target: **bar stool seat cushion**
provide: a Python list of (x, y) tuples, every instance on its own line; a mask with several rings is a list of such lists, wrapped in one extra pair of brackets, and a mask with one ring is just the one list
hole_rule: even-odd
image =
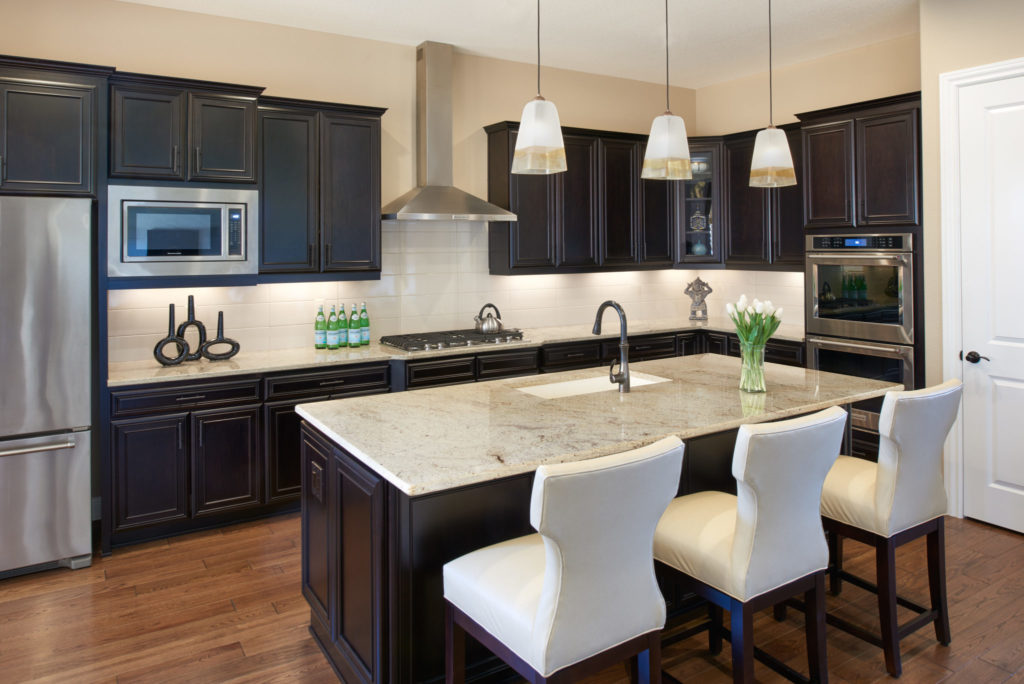
[[(522, 655), (529, 654), (532, 648), (533, 624), (540, 603), (545, 569), (545, 546), (541, 534), (531, 534), (489, 546), (457, 558), (444, 566), (443, 577), (446, 598), (513, 651)], [(524, 657), (536, 669), (540, 670), (540, 664)]]
[(840, 455), (825, 479), (822, 495), (821, 512), (825, 517), (885, 536), (889, 536), (884, 527), (878, 524), (874, 499), (878, 470), (876, 463), (859, 458)]
[(737, 598), (730, 573), (731, 565), (730, 561), (736, 527), (737, 497), (723, 492), (713, 491), (704, 491), (677, 498), (671, 502), (659, 522), (655, 535), (654, 554), (660, 561), (725, 593)]

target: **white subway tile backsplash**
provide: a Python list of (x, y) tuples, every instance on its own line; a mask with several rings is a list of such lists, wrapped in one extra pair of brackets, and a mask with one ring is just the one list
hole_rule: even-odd
[[(246, 351), (303, 347), (312, 343), (312, 329), (317, 305), (367, 303), (374, 339), (390, 334), (470, 327), (481, 306), (489, 301), (500, 308), (505, 325), (522, 328), (590, 324), (601, 301), (612, 298), (623, 305), (631, 321), (687, 318), (691, 301), (684, 293), (687, 283), (699, 276), (714, 289), (707, 302), (710, 315), (724, 314), (725, 304), (745, 294), (750, 298), (768, 299), (785, 308), (785, 320), (796, 324), (803, 321), (803, 273), (698, 269), (516, 276), (493, 276), (488, 273), (487, 224), (467, 222), (421, 222), (413, 224), (389, 221), (382, 224), (382, 275), (380, 280), (266, 284), (253, 287), (131, 290), (110, 291), (108, 298), (109, 350), (111, 362), (152, 359), (153, 346), (166, 332), (168, 302), (176, 303), (177, 323), (185, 319), (187, 295), (195, 295), (198, 316), (206, 325), (210, 336), (215, 332), (217, 310), (225, 311), (226, 334), (238, 340)], [(606, 326), (613, 326), (610, 314)]]

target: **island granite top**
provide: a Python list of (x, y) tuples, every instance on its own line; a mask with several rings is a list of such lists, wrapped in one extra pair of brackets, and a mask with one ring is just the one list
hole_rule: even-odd
[[(575, 461), (637, 448), (673, 434), (685, 439), (735, 428), (742, 424), (780, 419), (879, 396), (902, 385), (769, 363), (765, 364), (767, 393), (749, 394), (738, 390), (740, 359), (712, 354), (704, 354), (630, 364), (634, 385), (630, 393), (622, 394), (609, 382), (606, 390), (547, 399), (525, 391), (563, 390), (566, 386), (540, 387), (568, 381), (607, 378), (607, 369), (597, 368), (298, 405), (297, 411), (305, 420), (407, 495), (416, 496), (533, 471), (540, 465)], [(636, 382), (653, 376), (667, 380), (644, 385)]]
[[(414, 360), (438, 357), (526, 349), (552, 343), (617, 339), (619, 335), (618, 318), (612, 313), (606, 313), (601, 336), (593, 336), (590, 324), (540, 328), (523, 328), (523, 341), (487, 347), (465, 347), (413, 352), (407, 352), (375, 342), (357, 349), (321, 350), (306, 348), (260, 351), (243, 351), (231, 359), (223, 361), (202, 360), (164, 367), (154, 360), (109, 363), (107, 386), (118, 387), (186, 380), (199, 380), (226, 376), (308, 369), (312, 370), (342, 365), (394, 360)], [(721, 316), (702, 322), (674, 319), (642, 321), (629, 321), (628, 330), (630, 335), (637, 335), (705, 330), (727, 333), (734, 332), (734, 326), (727, 317)], [(772, 339), (803, 342), (802, 325), (781, 325)], [(154, 343), (160, 338), (154, 334)]]

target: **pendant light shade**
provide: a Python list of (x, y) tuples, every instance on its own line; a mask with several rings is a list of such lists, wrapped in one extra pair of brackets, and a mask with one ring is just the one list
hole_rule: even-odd
[(552, 174), (567, 171), (566, 158), (559, 117), (554, 103), (543, 98), (540, 93), (540, 0), (537, 0), (537, 97), (524, 105), (513, 158), (511, 173), (518, 174)]
[(645, 154), (641, 175), (645, 179), (672, 180), (685, 180), (693, 178), (685, 122), (681, 117), (672, 114), (669, 107), (668, 4), (668, 0), (665, 0), (665, 45), (666, 89), (666, 111), (653, 120)]
[(751, 166), (749, 185), (753, 187), (778, 187), (791, 186), (797, 183), (791, 152), (785, 131), (774, 127), (769, 127), (758, 132), (755, 141)]
[(526, 104), (523, 110), (513, 158), (511, 172), (519, 174), (549, 174), (567, 171), (566, 158), (558, 113), (554, 103), (539, 96)]
[(782, 187), (796, 185), (797, 183), (791, 152), (785, 132), (775, 127), (773, 119), (772, 46), (771, 0), (768, 1), (769, 53), (769, 127), (758, 132), (755, 141), (751, 165), (749, 185), (753, 187)]

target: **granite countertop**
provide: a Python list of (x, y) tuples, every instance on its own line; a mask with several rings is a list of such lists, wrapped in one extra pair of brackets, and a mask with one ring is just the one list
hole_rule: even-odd
[[(601, 336), (593, 336), (591, 325), (580, 325), (523, 329), (523, 340), (492, 347), (462, 347), (439, 350), (408, 352), (374, 342), (360, 349), (320, 350), (305, 348), (252, 352), (243, 351), (231, 359), (224, 361), (203, 360), (164, 367), (154, 360), (110, 363), (108, 369), (108, 387), (113, 387), (293, 370), (390, 360), (409, 360), (535, 347), (551, 343), (618, 339), (619, 328), (617, 315), (605, 312)], [(735, 327), (727, 317), (709, 317), (708, 322), (697, 322), (684, 319), (670, 319), (650, 321), (628, 321), (628, 334), (637, 335), (702, 330), (733, 332)], [(802, 342), (804, 337), (803, 326), (783, 324), (772, 339)]]
[[(747, 394), (738, 389), (740, 359), (713, 354), (705, 354), (630, 364), (634, 385), (630, 393), (620, 394), (613, 385), (604, 391), (548, 398), (523, 391), (524, 387), (542, 395), (547, 384), (608, 377), (606, 369), (589, 369), (452, 386), (299, 405), (297, 413), (408, 496), (416, 496), (532, 471), (540, 465), (580, 460), (636, 448), (673, 434), (685, 439), (735, 428), (744, 423), (769, 421), (879, 396), (902, 385), (768, 363), (766, 367), (767, 393)], [(652, 376), (668, 380), (639, 386), (636, 379)]]

